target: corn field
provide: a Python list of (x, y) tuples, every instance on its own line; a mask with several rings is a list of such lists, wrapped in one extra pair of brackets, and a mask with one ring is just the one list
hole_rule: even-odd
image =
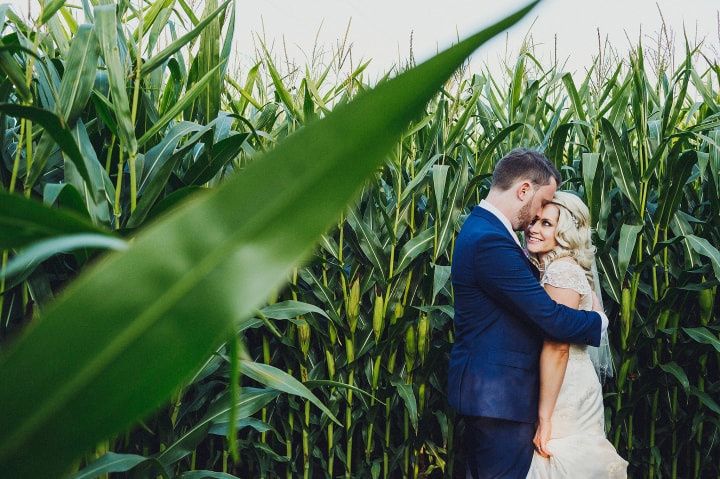
[(1, 6), (0, 117), (4, 130), (0, 152), (0, 248), (3, 252), (0, 292), (0, 469), (12, 477), (180, 477), (186, 479), (249, 477), (464, 477), (462, 424), (444, 400), (448, 356), (453, 340), (453, 293), (449, 279), (454, 239), (469, 210), (486, 195), (495, 162), (520, 145), (541, 149), (563, 174), (563, 189), (576, 191), (589, 205), (617, 373), (604, 384), (607, 435), (628, 463), (631, 478), (720, 478), (720, 325), (716, 295), (720, 270), (720, 100), (720, 65), (704, 46), (688, 45), (679, 67), (656, 64), (640, 42), (626, 58), (598, 59), (585, 75), (571, 75), (523, 50), (501, 76), (458, 68), (474, 48), (520, 19), (521, 11), (423, 65), (410, 64), (370, 85), (363, 65), (350, 65), (342, 48), (325, 61), (292, 71), (282, 68), (269, 47), (261, 43), (255, 65), (243, 72), (227, 64), (234, 37), (235, 4), (206, 0), (201, 10), (183, 0), (158, 0), (141, 4), (83, 1), (79, 7), (55, 0), (43, 3), (40, 16), (29, 25), (8, 6)]

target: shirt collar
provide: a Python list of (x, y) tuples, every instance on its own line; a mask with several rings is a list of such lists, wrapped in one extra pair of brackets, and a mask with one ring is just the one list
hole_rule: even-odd
[(483, 199), (480, 203), (479, 206), (486, 210), (498, 218), (503, 224), (509, 232), (517, 244), (522, 248), (522, 246), (517, 235), (515, 233), (509, 220), (502, 212), (489, 202)]

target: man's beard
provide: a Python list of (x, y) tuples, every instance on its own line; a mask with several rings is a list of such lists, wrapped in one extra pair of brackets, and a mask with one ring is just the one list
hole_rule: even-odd
[(517, 223), (515, 230), (524, 230), (527, 228), (534, 218), (531, 214), (531, 207), (534, 197), (518, 211), (517, 218)]

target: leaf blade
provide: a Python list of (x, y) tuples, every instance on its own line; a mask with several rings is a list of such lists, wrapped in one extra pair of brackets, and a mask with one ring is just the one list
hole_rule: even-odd
[[(393, 146), (411, 120), (421, 115), (425, 104), (468, 55), (488, 39), (520, 20), (536, 3), (532, 3), (516, 13), (461, 42), (428, 61), (384, 83), (288, 137), (280, 146), (248, 165), (243, 172), (211, 191), (201, 194), (138, 235), (128, 252), (107, 256), (70, 285), (33, 328), (28, 329), (0, 358), (0, 382), (11, 386), (0, 390), (0, 410), (15, 412), (0, 416), (0, 465), (12, 473), (40, 476), (57, 475), (77, 456), (107, 435), (120, 431), (161, 404), (215, 349), (234, 325), (231, 317), (242, 323), (273, 289), (283, 283), (290, 268), (312, 251), (313, 242), (328, 228)], [(176, 253), (171, 258), (158, 253), (157, 244)], [(82, 348), (58, 341), (68, 336)], [(53, 357), (53, 372), (41, 366)], [(106, 295), (123, 283), (122, 294)], [(40, 441), (48, 446), (43, 448), (24, 447)], [(153, 351), (153, 362), (147, 362), (147, 351)], [(132, 379), (135, 388), (124, 387)], [(94, 300), (101, 293), (106, 301)], [(87, 320), (102, 317), (103, 321)]]

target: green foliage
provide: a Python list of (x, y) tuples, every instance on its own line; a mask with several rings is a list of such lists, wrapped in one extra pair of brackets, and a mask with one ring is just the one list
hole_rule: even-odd
[[(245, 427), (265, 434), (274, 430), (263, 413), (263, 421), (250, 417), (283, 393), (305, 400), (303, 446), (306, 477), (310, 472), (309, 428), (311, 401), (329, 419), (342, 426), (332, 410), (302, 383), (309, 381), (310, 320), (293, 320), (304, 357), (299, 380), (280, 369), (241, 357), (237, 336), (253, 325), (252, 315), (272, 291), (286, 283), (288, 272), (309, 254), (314, 243), (338, 217), (398, 141), (408, 125), (474, 49), (524, 16), (529, 6), (418, 66), (350, 100), (289, 136), (294, 128), (283, 129), (278, 143), (261, 155), (251, 155), (267, 146), (257, 131), (272, 128), (277, 118), (247, 117), (220, 112), (225, 59), (220, 58), (222, 25), (216, 1), (205, 2), (205, 18), (190, 32), (200, 45), (188, 68), (181, 68), (182, 54), (193, 55), (176, 42), (143, 74), (143, 55), (156, 58), (159, 19), (168, 20), (173, 2), (159, 0), (138, 13), (125, 3), (85, 6), (86, 24), (78, 26), (70, 15), (64, 18), (72, 38), (54, 13), (66, 9), (61, 1), (47, 6), (41, 22), (52, 24), (50, 37), (37, 44), (44, 32), (16, 24), (14, 34), (31, 46), (15, 54), (25, 69), (25, 84), (6, 83), (0, 106), (14, 158), (1, 169), (7, 212), (0, 223), (8, 232), (2, 263), (0, 311), (7, 311), (4, 334), (21, 325), (25, 309), (33, 310), (32, 325), (12, 340), (0, 357), (0, 463), (3, 473), (16, 477), (59, 476), (93, 446), (98, 458), (77, 474), (82, 477), (132, 470), (138, 475), (171, 477), (184, 469), (208, 435), (230, 436), (227, 446), (222, 445), (226, 469), (229, 454), (239, 463), (237, 430)], [(172, 398), (173, 407), (158, 431), (164, 438), (147, 448), (141, 431), (119, 435)], [(264, 324), (289, 312), (309, 314), (320, 309), (294, 300), (284, 312), (270, 306), (260, 313)], [(335, 381), (310, 383), (348, 390), (348, 428), (352, 421), (351, 395), (358, 390), (350, 378), (347, 385)], [(60, 197), (75, 209), (73, 214), (37, 203), (40, 198), (53, 205)], [(254, 448), (267, 459), (280, 460), (265, 440)], [(265, 388), (239, 390), (239, 372)], [(204, 391), (185, 409), (184, 397), (195, 397), (195, 386)], [(72, 39), (54, 48), (55, 34)], [(97, 260), (97, 249), (119, 250)], [(137, 23), (133, 34), (121, 26), (134, 19)], [(250, 449), (257, 441), (247, 438), (239, 446)], [(6, 279), (21, 273), (23, 279), (9, 284)], [(127, 243), (110, 233), (111, 229), (128, 238)], [(15, 194), (21, 181), (25, 198)], [(412, 386), (406, 382), (403, 389), (412, 397)], [(354, 450), (348, 445), (347, 468)], [(216, 456), (203, 461), (213, 467)], [(309, 98), (303, 111), (313, 109)], [(175, 86), (159, 88), (166, 80)], [(226, 29), (226, 45), (233, 29)]]
[[(447, 357), (453, 341), (450, 267), (455, 236), (469, 209), (485, 196), (495, 161), (516, 146), (542, 149), (563, 172), (565, 189), (575, 190), (590, 206), (617, 373), (605, 386), (608, 434), (636, 477), (715, 477), (720, 440), (720, 326), (716, 296), (720, 267), (720, 169), (719, 68), (691, 50), (676, 72), (659, 71), (651, 77), (642, 47), (598, 82), (592, 72), (579, 78), (539, 63), (524, 51), (501, 78), (482, 73), (446, 77), (474, 47), (520, 18), (516, 15), (392, 81), (383, 80), (371, 94), (360, 65), (332, 85), (329, 66), (309, 68), (303, 74), (284, 72), (269, 50), (242, 78), (223, 63), (232, 38), (233, 3), (207, 2), (199, 20), (185, 0), (155, 0), (136, 12), (126, 5), (84, 6), (85, 23), (77, 26), (63, 1), (47, 2), (35, 31), (9, 13), (5, 34), (24, 47), (0, 51), (0, 117), (6, 132), (0, 163), (0, 247), (4, 248), (3, 265), (17, 268), (13, 278), (0, 277), (0, 384), (0, 459), (6, 467), (58, 471), (83, 454), (72, 470), (76, 478), (128, 471), (136, 477), (450, 477), (464, 474), (460, 424), (445, 402)], [(222, 344), (232, 332), (244, 340), (244, 349)], [(102, 247), (123, 248), (126, 239), (129, 250), (97, 258)], [(241, 460), (234, 460), (228, 434), (237, 439)], [(339, 52), (329, 65), (340, 64), (346, 52)]]

